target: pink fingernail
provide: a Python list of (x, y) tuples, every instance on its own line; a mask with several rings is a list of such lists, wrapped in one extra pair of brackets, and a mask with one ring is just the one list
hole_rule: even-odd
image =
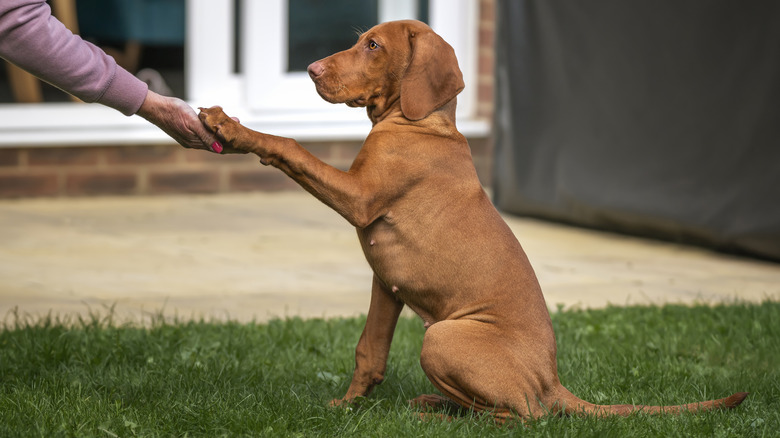
[(213, 152), (217, 153), (221, 153), (223, 150), (223, 146), (218, 142), (216, 141), (211, 144), (211, 148)]

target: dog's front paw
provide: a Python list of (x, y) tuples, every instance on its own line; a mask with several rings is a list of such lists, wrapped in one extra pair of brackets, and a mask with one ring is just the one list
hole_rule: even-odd
[(328, 406), (335, 408), (341, 408), (347, 410), (351, 410), (360, 406), (361, 402), (365, 400), (365, 397), (355, 397), (357, 398), (349, 399), (344, 398), (340, 399), (334, 399), (329, 402)]
[(205, 127), (215, 134), (220, 139), (228, 143), (232, 141), (234, 136), (233, 133), (235, 126), (233, 125), (238, 125), (238, 122), (224, 113), (221, 107), (217, 106), (214, 106), (209, 108), (200, 108), (199, 118)]
[(224, 149), (217, 153), (226, 154), (244, 154), (248, 152), (237, 148), (234, 143), (236, 135), (236, 127), (241, 125), (237, 118), (227, 116), (219, 106), (215, 106), (210, 108), (199, 108), (200, 112), (198, 116), (204, 126), (209, 130), (214, 133), (221, 142), (225, 143)]
[(350, 403), (345, 401), (342, 399), (332, 399), (328, 404), (329, 407), (334, 407), (332, 408), (339, 407), (346, 408), (350, 407)]

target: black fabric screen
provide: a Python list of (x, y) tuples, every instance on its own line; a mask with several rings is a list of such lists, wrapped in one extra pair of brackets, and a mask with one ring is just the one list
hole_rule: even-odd
[(580, 1), (562, 0), (499, 0), (497, 6), (495, 147), (494, 196), (497, 207), (511, 213), (547, 218), (586, 226), (703, 245), (780, 260), (780, 1), (608, 0)]

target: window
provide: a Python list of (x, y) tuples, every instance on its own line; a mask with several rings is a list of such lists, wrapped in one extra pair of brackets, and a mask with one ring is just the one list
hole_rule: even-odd
[[(458, 98), (459, 129), (468, 135), (486, 135), (488, 124), (471, 121), (476, 103), (476, 50), (478, 10), (477, 0), (330, 0), (186, 0), (185, 66), (185, 97), (194, 106), (222, 105), (229, 114), (240, 117), (243, 124), (257, 130), (304, 140), (342, 140), (363, 138), (371, 128), (363, 110), (330, 104), (319, 98), (305, 70), (308, 63), (336, 50), (346, 49), (355, 42), (357, 30), (364, 30), (375, 22), (407, 18), (427, 18), (428, 23), (455, 48), (467, 86)], [(0, 105), (0, 145), (17, 146), (40, 144), (126, 144), (169, 141), (165, 135), (138, 117), (126, 117), (111, 109), (98, 105), (80, 105), (69, 102), (31, 105), (11, 104)], [(321, 34), (333, 34), (334, 38), (321, 47), (306, 47)], [(326, 12), (312, 10), (324, 7), (337, 18), (334, 24), (323, 18)], [(355, 23), (344, 24), (345, 9)], [(313, 25), (328, 24), (315, 30)]]
[(356, 34), (377, 24), (378, 20), (377, 0), (344, 0), (327, 2), (316, 0), (289, 0), (288, 7), (288, 27), (287, 72), (301, 72), (306, 70), (309, 63), (350, 47), (354, 44)]
[[(288, 47), (287, 52), (288, 72), (304, 71), (311, 62), (349, 48), (354, 45), (357, 36), (380, 22), (379, 13), (380, 2), (387, 8), (386, 2), (375, 0), (343, 0), (333, 1), (311, 0), (288, 0)], [(400, 14), (429, 23), (428, 8), (428, 0), (408, 1), (396, 1), (397, 4), (406, 11)], [(393, 11), (388, 11), (386, 15), (392, 15)]]

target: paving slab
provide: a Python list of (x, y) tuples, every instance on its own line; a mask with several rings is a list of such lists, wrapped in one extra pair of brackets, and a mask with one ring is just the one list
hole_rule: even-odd
[[(372, 274), (362, 255), (354, 230), (343, 218), (303, 191), (193, 196), (75, 198), (0, 200), (0, 319), (10, 320), (16, 315), (36, 317), (51, 314), (66, 318), (112, 312), (119, 321), (144, 322), (162, 315), (166, 317), (265, 321), (277, 317), (323, 317), (354, 316), (367, 312)], [(506, 219), (524, 247), (536, 271), (551, 309), (559, 308), (676, 303), (708, 303), (780, 300), (780, 264), (711, 252), (704, 249), (584, 229), (505, 215)]]

